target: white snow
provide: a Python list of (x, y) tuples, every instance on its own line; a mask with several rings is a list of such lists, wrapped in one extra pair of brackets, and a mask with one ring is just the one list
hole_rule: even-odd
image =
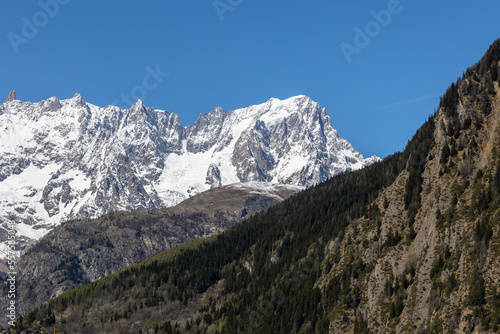
[(306, 187), (301, 186), (284, 184), (267, 182), (247, 182), (243, 183), (236, 183), (228, 185), (228, 187), (235, 188), (244, 189), (252, 193), (259, 195), (264, 195), (275, 198), (280, 201), (284, 199), (279, 194), (280, 188), (284, 188), (293, 191), (300, 191), (306, 189)]

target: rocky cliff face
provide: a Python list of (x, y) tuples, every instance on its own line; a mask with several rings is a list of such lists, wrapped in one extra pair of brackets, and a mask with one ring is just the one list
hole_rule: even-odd
[(5, 103), (8, 102), (16, 100), (16, 90), (14, 90), (10, 92), (5, 102)]
[(410, 165), (407, 173), (402, 173), (394, 184), (386, 189), (376, 202), (382, 213), (381, 230), (381, 242), (388, 242), (397, 231), (403, 238), (397, 245), (380, 254), (369, 249), (362, 252), (364, 261), (377, 263), (365, 282), (363, 312), (369, 315), (367, 324), (377, 332), (384, 332), (394, 328), (398, 333), (418, 329), (422, 332), (491, 333), (500, 330), (499, 310), (500, 268), (499, 248), (500, 244), (500, 114), (500, 41), (496, 41), (479, 63), (468, 70), (464, 76), (450, 87), (442, 97), (440, 107), (434, 119), (434, 144), (426, 158), (426, 162), (421, 174), (420, 197), (420, 204), (413, 217), (406, 198), (398, 195), (406, 192), (413, 176)]
[[(171, 208), (145, 211), (111, 213), (97, 220), (68, 222), (57, 227), (44, 237), (22, 257), (17, 264), (16, 268), (19, 273), (17, 284), (18, 298), (18, 311), (23, 312), (28, 311), (68, 290), (96, 280), (170, 248), (191, 240), (210, 236), (221, 232), (241, 221), (280, 202), (303, 188), (301, 187), (262, 183), (247, 183), (230, 185), (207, 191), (193, 197)], [(6, 294), (1, 294), (0, 299), (6, 301)]]
[(324, 109), (306, 96), (298, 96), (283, 101), (272, 99), (263, 104), (227, 112), (218, 108), (207, 114), (202, 114), (192, 126), (183, 127), (177, 114), (145, 107), (140, 100), (127, 110), (112, 106), (101, 108), (85, 102), (77, 93), (72, 99), (60, 100), (56, 97), (36, 103), (14, 100), (0, 105), (0, 223), (16, 222), (20, 237), (21, 248), (32, 240), (37, 240), (63, 221), (93, 219), (110, 212), (169, 207), (205, 190), (237, 182), (261, 181), (306, 186), (316, 184), (340, 172), (361, 168), (379, 159), (374, 157), (365, 160), (346, 140), (339, 137)]

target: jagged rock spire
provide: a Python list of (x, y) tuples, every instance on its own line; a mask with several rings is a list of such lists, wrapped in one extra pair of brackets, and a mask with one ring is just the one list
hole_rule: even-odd
[(9, 94), (6, 100), (5, 99), (5, 103), (8, 102), (15, 100), (16, 100), (16, 90), (12, 90)]

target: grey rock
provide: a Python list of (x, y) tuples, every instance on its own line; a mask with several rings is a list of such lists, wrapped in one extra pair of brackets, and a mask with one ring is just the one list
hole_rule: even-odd
[(210, 164), (208, 169), (207, 172), (206, 180), (206, 184), (210, 186), (210, 189), (216, 188), (222, 186), (221, 175), (219, 168), (214, 164)]
[(8, 102), (16, 100), (16, 90), (12, 90), (9, 94), (6, 100), (5, 99), (5, 103)]

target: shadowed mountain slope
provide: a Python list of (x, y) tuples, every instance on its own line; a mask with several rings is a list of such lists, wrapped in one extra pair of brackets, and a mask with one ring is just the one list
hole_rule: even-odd
[[(218, 188), (196, 195), (174, 207), (156, 210), (112, 213), (95, 220), (67, 222), (57, 227), (23, 255), (16, 266), (19, 275), (17, 283), (18, 299), (18, 311), (26, 312), (68, 290), (96, 280), (184, 242), (217, 234), (245, 219), (279, 202), (304, 188), (300, 187), (255, 182), (246, 184), (235, 184)], [(6, 293), (0, 297), (8, 303)]]

